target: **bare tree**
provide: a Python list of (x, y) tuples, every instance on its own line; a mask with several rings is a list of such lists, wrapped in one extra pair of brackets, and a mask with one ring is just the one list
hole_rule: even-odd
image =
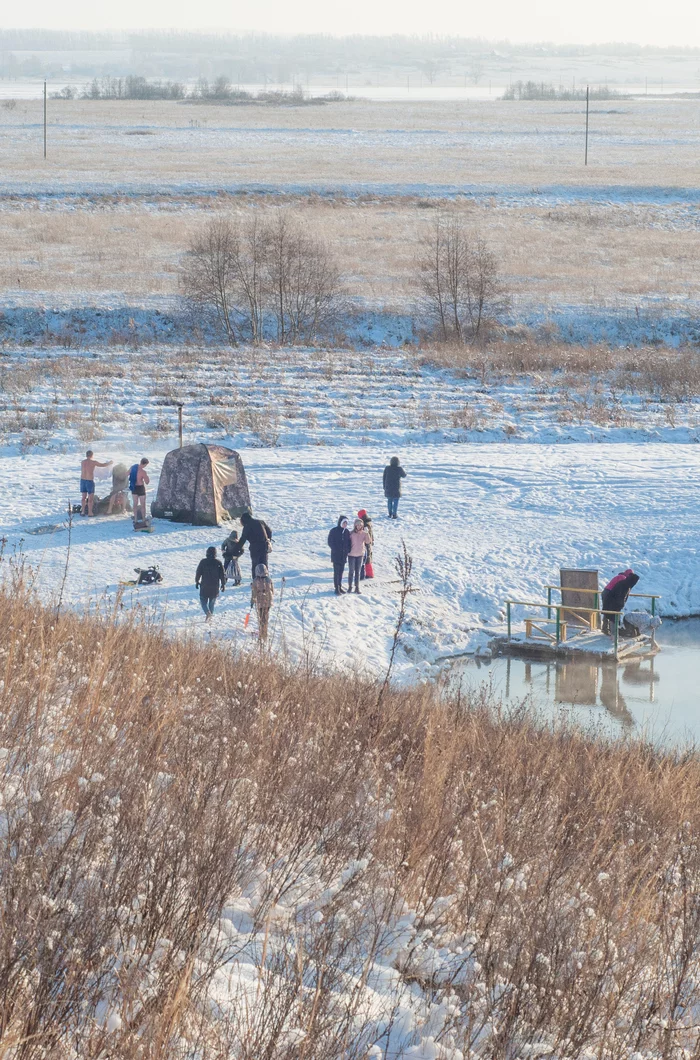
[(218, 218), (209, 222), (202, 233), (195, 236), (187, 252), (181, 274), (181, 285), (185, 294), (193, 303), (213, 308), (231, 343), (237, 346), (244, 324), (248, 327), (252, 341), (256, 343), (262, 340), (264, 304), (266, 296), (264, 263), (266, 234), (258, 218), (254, 216), (243, 228), (227, 218)]
[(270, 304), (276, 317), (278, 342), (311, 341), (330, 324), (337, 311), (341, 290), (339, 270), (327, 247), (312, 236), (305, 234), (295, 220), (284, 214), (280, 214), (267, 227), (266, 259)]
[(264, 336), (264, 312), (268, 294), (268, 284), (265, 263), (269, 238), (266, 224), (255, 213), (244, 226), (241, 238), (238, 243), (234, 266), (234, 271), (239, 303), (246, 314), (252, 341), (256, 344), (262, 341)]
[(292, 217), (281, 212), (273, 219), (261, 219), (257, 213), (240, 226), (226, 219), (214, 220), (192, 241), (182, 269), (182, 290), (195, 304), (212, 307), (234, 346), (245, 331), (255, 344), (264, 340), (266, 314), (275, 317), (278, 342), (312, 341), (334, 321), (340, 305), (341, 289), (339, 268), (325, 245), (304, 231)]
[(189, 248), (181, 273), (181, 286), (187, 297), (197, 305), (213, 307), (232, 345), (238, 345), (237, 331), (234, 325), (235, 303), (234, 291), (238, 260), (240, 256), (238, 231), (227, 218), (220, 218), (210, 221), (203, 231), (195, 236)]
[(474, 341), (478, 339), (486, 322), (493, 319), (507, 307), (509, 301), (499, 274), (497, 258), (480, 235), (467, 231), (461, 216), (453, 214), (448, 215), (438, 214), (431, 230), (424, 240), (419, 261), (418, 287), (422, 294), (429, 314), (434, 318), (443, 340), (455, 339), (460, 342)]

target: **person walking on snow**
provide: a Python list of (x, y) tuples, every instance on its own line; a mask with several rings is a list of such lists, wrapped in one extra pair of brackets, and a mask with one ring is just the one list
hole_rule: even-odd
[(269, 616), (274, 597), (274, 586), (272, 580), (269, 576), (267, 566), (260, 562), (255, 570), (251, 588), (251, 607), (255, 607), (258, 618), (258, 638), (262, 642), (267, 640)]
[(391, 458), (390, 463), (384, 470), (383, 477), (383, 486), (388, 508), (388, 517), (396, 520), (399, 500), (401, 496), (401, 480), (406, 477), (406, 473), (400, 464), (399, 457), (395, 456)]
[[(373, 559), (374, 531), (371, 515), (370, 517), (364, 508), (357, 511), (358, 518), (362, 519), (364, 527), (370, 538), (369, 542), (366, 546), (360, 573), (360, 579), (363, 580), (367, 577), (373, 577)], [(369, 573), (366, 572), (366, 566), (369, 566)]]
[(348, 519), (342, 515), (338, 517), (337, 525), (330, 530), (328, 536), (328, 544), (330, 548), (334, 574), (334, 590), (336, 595), (343, 595), (345, 591), (342, 586), (344, 571), (350, 547), (350, 532), (348, 528)]
[(245, 543), (249, 543), (249, 548), (253, 578), (255, 578), (256, 569), (258, 565), (268, 566), (268, 557), (272, 547), (272, 529), (262, 520), (254, 518), (248, 511), (241, 516), (243, 531), (238, 543), (238, 547), (234, 551), (237, 556), (242, 555)]
[(357, 518), (354, 523), (354, 527), (350, 535), (350, 549), (348, 557), (349, 570), (348, 577), (348, 592), (352, 591), (354, 582), (354, 593), (360, 594), (359, 584), (360, 570), (365, 553), (365, 548), (369, 541), (369, 535), (365, 529), (362, 519)]
[(239, 536), (237, 531), (233, 530), (224, 541), (222, 547), (222, 552), (225, 571), (227, 578), (232, 577), (234, 582), (234, 586), (240, 585), (242, 580), (240, 568), (236, 552)]
[(94, 455), (92, 450), (87, 450), (85, 458), (81, 461), (81, 472), (80, 485), (82, 506), (80, 516), (86, 516), (86, 510), (89, 517), (93, 517), (94, 491), (94, 473), (96, 468), (105, 468), (111, 465), (112, 461), (100, 462), (94, 459)]
[(213, 545), (206, 549), (206, 557), (200, 561), (195, 574), (195, 587), (199, 589), (200, 595), (200, 602), (206, 621), (210, 621), (213, 615), (215, 604), (220, 591), (225, 591), (226, 579), (223, 566), (217, 556), (217, 550)]

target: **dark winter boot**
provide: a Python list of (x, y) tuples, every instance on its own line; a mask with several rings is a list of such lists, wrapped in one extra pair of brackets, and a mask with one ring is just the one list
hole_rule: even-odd
[(358, 585), (356, 585), (354, 589), (354, 591), (356, 594), (360, 594), (360, 590)]

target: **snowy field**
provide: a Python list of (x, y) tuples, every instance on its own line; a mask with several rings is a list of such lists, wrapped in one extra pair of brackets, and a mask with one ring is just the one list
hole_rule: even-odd
[[(592, 109), (589, 166), (583, 167), (583, 118), (581, 102), (439, 101), (349, 102), (297, 108), (191, 106), (172, 102), (104, 101), (50, 101), (47, 161), (42, 158), (42, 113), (40, 103), (21, 99), (0, 122), (0, 156), (8, 160), (0, 175), (0, 308), (0, 338), (19, 343), (51, 328), (50, 314), (62, 314), (71, 330), (81, 329), (75, 312), (97, 309), (146, 318), (150, 328), (177, 314), (180, 270), (188, 245), (212, 217), (289, 210), (334, 252), (353, 308), (372, 317), (372, 341), (412, 339), (417, 288), (416, 267), (438, 206), (448, 205), (489, 242), (512, 302), (509, 324), (560, 336), (564, 342), (669, 343), (695, 342), (700, 331), (700, 291), (697, 266), (699, 134), (694, 100), (649, 97), (596, 102)], [(409, 325), (392, 334), (390, 314), (402, 315)], [(356, 330), (342, 322), (351, 344), (360, 342)]]
[[(397, 523), (386, 520), (380, 473), (391, 451), (382, 446), (243, 450), (255, 512), (271, 523), (275, 542), (271, 563), (277, 594), (272, 643), (295, 658), (307, 654), (325, 664), (379, 673), (387, 664), (397, 607), (393, 559), (404, 541), (414, 560), (414, 588), (397, 673), (407, 679), (429, 674), (438, 657), (483, 648), (492, 633), (503, 630), (503, 602), (508, 596), (541, 599), (543, 584), (557, 578), (559, 565), (600, 569), (602, 579), (631, 564), (641, 574), (640, 591), (662, 593), (664, 615), (700, 613), (698, 536), (700, 453), (696, 446), (651, 444), (641, 446), (468, 444), (401, 447), (408, 476)], [(120, 581), (132, 576), (133, 567), (159, 563), (165, 579), (163, 587), (126, 590), (125, 602), (157, 610), (174, 631), (204, 630), (193, 574), (206, 546), (220, 543), (225, 532), (157, 521), (154, 535), (133, 534), (128, 517), (76, 519), (68, 558), (66, 529), (47, 535), (30, 534), (36, 526), (63, 523), (66, 498), (77, 499), (78, 451), (59, 455), (5, 455), (0, 458), (1, 521), (10, 551), (21, 548), (36, 574), (35, 587), (45, 599), (56, 593), (69, 562), (64, 600), (77, 608), (113, 601)], [(365, 506), (376, 521), (375, 580), (363, 584), (361, 597), (335, 598), (325, 536), (340, 513), (351, 514)], [(242, 628), (250, 597), (245, 584), (223, 595), (212, 631), (213, 637), (253, 642)], [(153, 486), (166, 450), (152, 447)], [(138, 453), (104, 449), (98, 455), (131, 461)]]
[(128, 189), (150, 186), (167, 192), (187, 186), (203, 189), (306, 188), (323, 194), (330, 186), (360, 190), (403, 187), (419, 194), (432, 187), (514, 186), (528, 191), (550, 186), (694, 188), (697, 184), (699, 134), (695, 99), (643, 98), (594, 102), (591, 113), (588, 167), (583, 166), (584, 106), (581, 102), (444, 101), (342, 102), (324, 106), (266, 108), (201, 105), (156, 101), (50, 101), (47, 160), (43, 161), (42, 102), (22, 99), (13, 110), (5, 111), (0, 129), (0, 155), (7, 160), (2, 172), (2, 189), (12, 191)]

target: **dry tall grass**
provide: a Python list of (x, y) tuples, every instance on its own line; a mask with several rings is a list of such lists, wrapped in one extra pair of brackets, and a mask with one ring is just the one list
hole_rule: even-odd
[(673, 401), (688, 401), (700, 394), (700, 354), (693, 348), (644, 347), (638, 348), (611, 347), (605, 344), (578, 346), (561, 343), (511, 342), (506, 341), (487, 346), (446, 343), (428, 346), (417, 356), (421, 365), (435, 365), (479, 377), (485, 383), (527, 377), (548, 388), (560, 389), (575, 397), (593, 400), (596, 395), (592, 383), (597, 380), (606, 390), (606, 399), (613, 402), (623, 394), (649, 395)]
[(172, 641), (146, 621), (58, 614), (31, 601), (15, 566), (0, 593), (0, 767), (2, 774), (0, 821), (0, 1056), (16, 1058), (181, 1057), (285, 1060), (419, 1056), (502, 1058), (550, 1052), (563, 1058), (697, 1055), (700, 963), (700, 767), (694, 754), (665, 755), (639, 743), (606, 745), (569, 731), (544, 732), (525, 719), (504, 722), (482, 703), (446, 702), (426, 688), (379, 693), (379, 685), (284, 668), (265, 657), (236, 658), (223, 647)]
[[(430, 230), (438, 202), (414, 197), (323, 200), (320, 196), (172, 196), (155, 206), (137, 195), (132, 202), (113, 195), (86, 197), (77, 209), (65, 210), (65, 202), (25, 204), (0, 210), (0, 239), (3, 247), (0, 284), (17, 297), (33, 291), (67, 295), (116, 293), (140, 301), (144, 294), (166, 296), (178, 294), (178, 272), (183, 251), (212, 218), (235, 217), (244, 222), (255, 216), (273, 221), (282, 207), (293, 211), (308, 231), (333, 247), (353, 295), (405, 309), (406, 299), (415, 296), (415, 272), (422, 241)], [(614, 305), (618, 299), (626, 307), (645, 297), (699, 297), (694, 206), (597, 203), (586, 207), (561, 205), (553, 209), (523, 199), (518, 205), (497, 197), (442, 203), (472, 230), (480, 232), (492, 247), (511, 291), (524, 303)]]

